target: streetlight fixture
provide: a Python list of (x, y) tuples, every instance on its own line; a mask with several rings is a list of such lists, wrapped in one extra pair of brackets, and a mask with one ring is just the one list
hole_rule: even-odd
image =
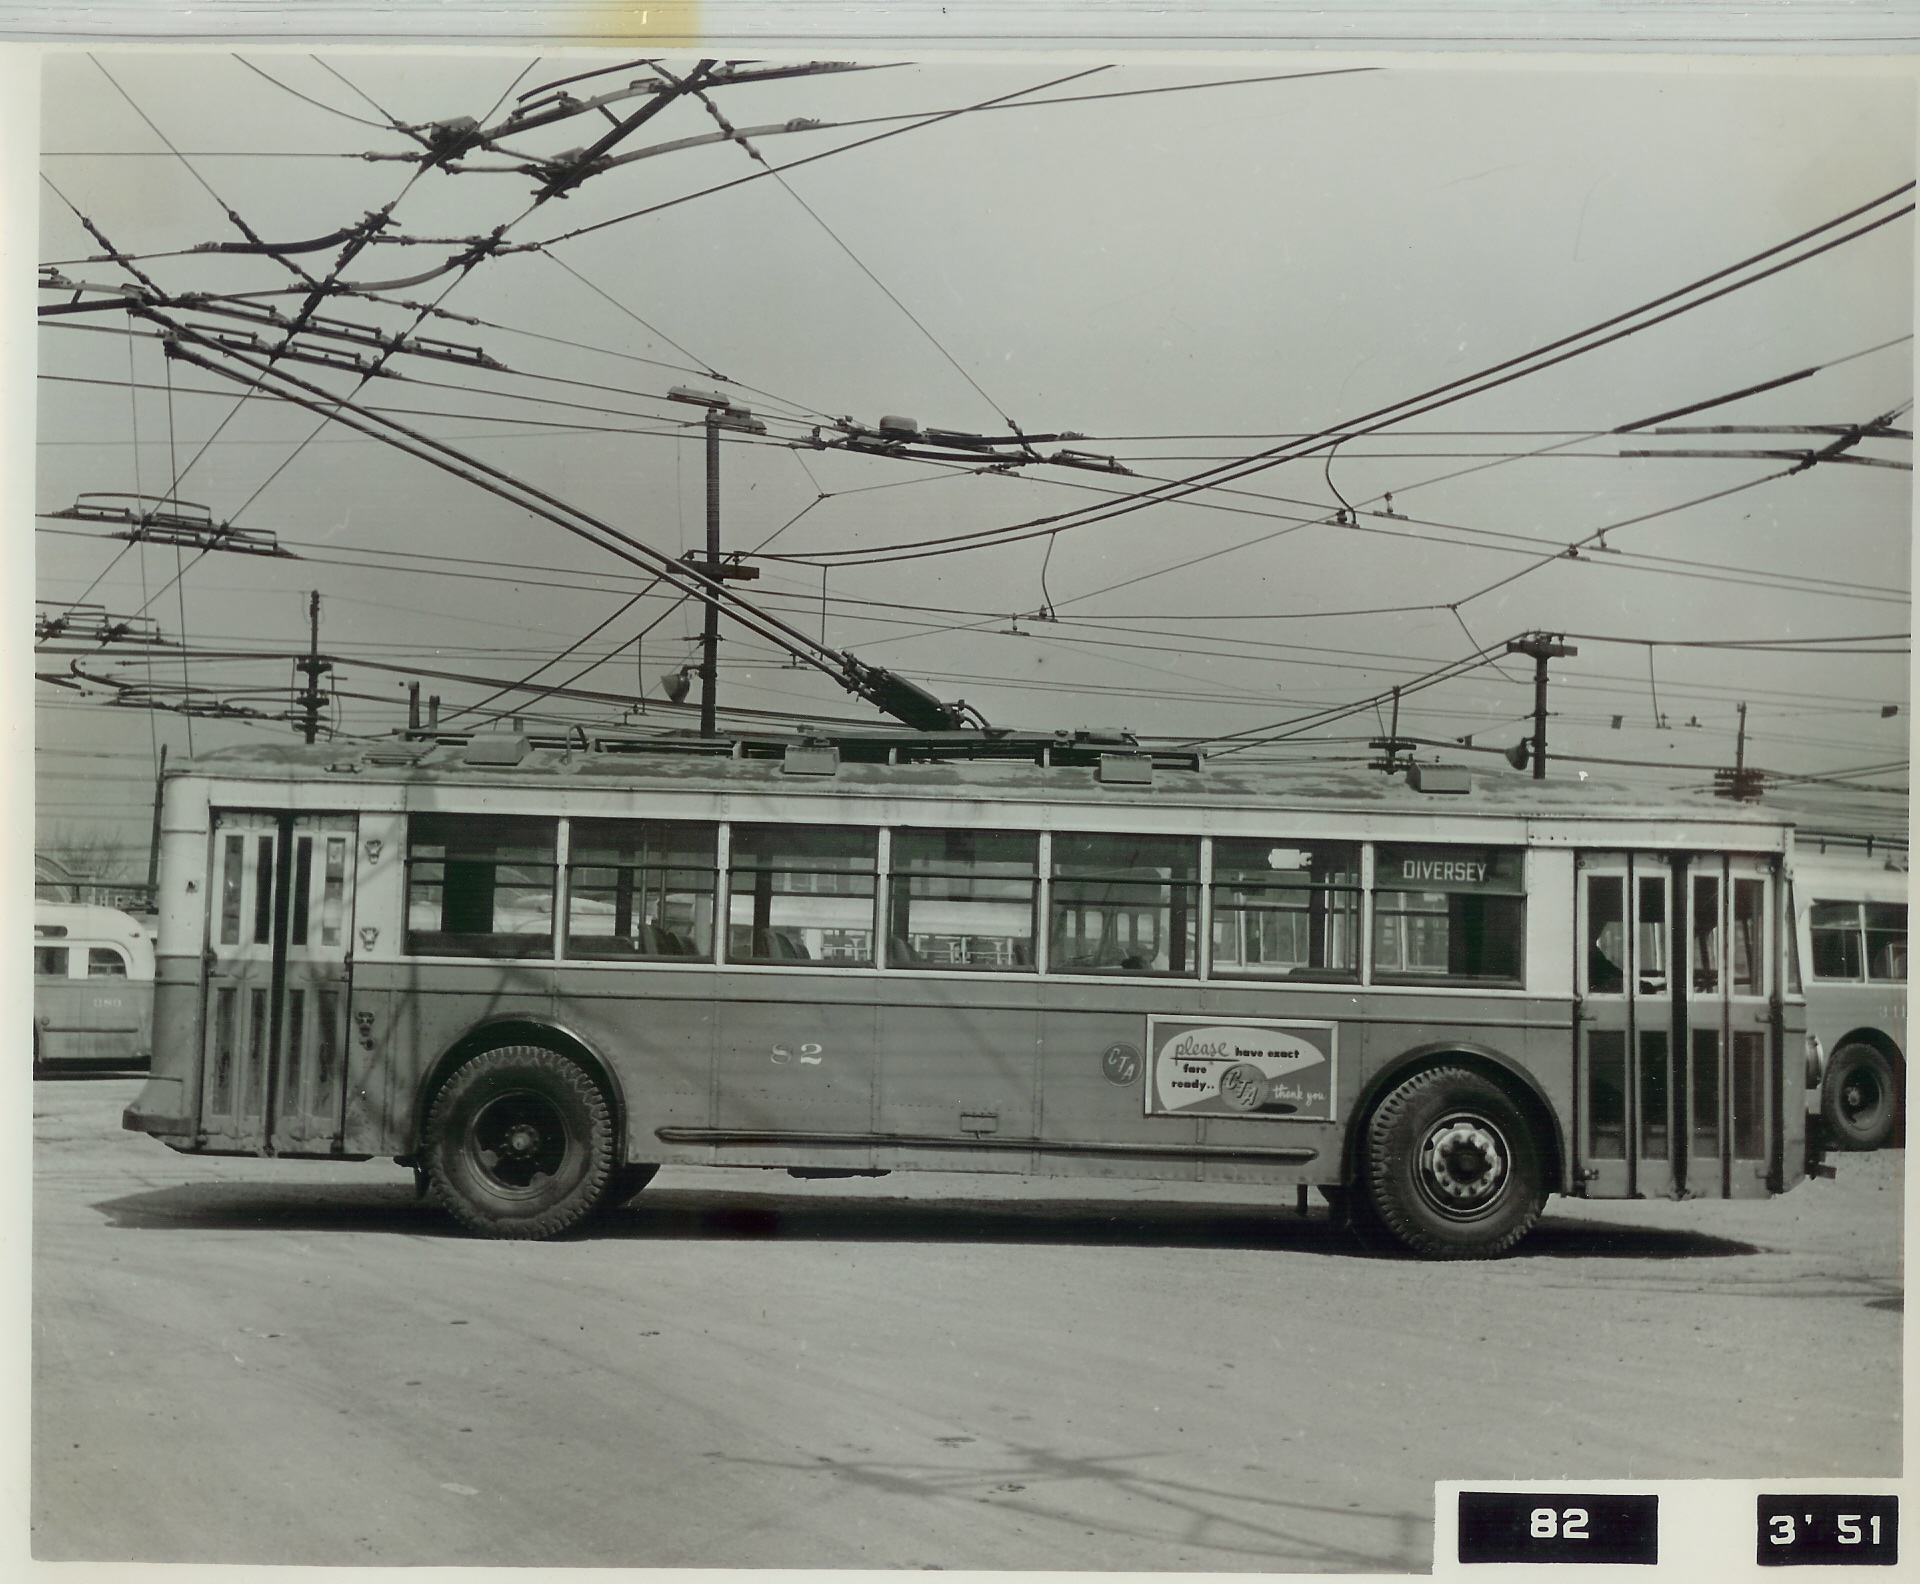
[[(706, 556), (699, 569), (713, 582), (756, 580), (759, 569), (723, 563), (720, 548), (719, 477), (720, 437), (723, 430), (749, 434), (766, 434), (766, 424), (753, 417), (749, 408), (724, 395), (676, 385), (668, 390), (668, 399), (706, 408)], [(705, 611), (702, 654), (700, 735), (710, 737), (716, 735), (715, 721), (719, 606), (714, 591), (704, 594)], [(689, 551), (685, 558), (691, 562), (694, 555)]]

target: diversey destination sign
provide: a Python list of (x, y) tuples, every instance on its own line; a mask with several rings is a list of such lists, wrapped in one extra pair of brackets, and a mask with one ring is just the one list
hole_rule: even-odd
[(1146, 1113), (1323, 1121), (1332, 1120), (1336, 1072), (1336, 1029), (1333, 1023), (1278, 1021), (1222, 1022), (1151, 1017), (1148, 1025), (1152, 1057), (1146, 1096)]

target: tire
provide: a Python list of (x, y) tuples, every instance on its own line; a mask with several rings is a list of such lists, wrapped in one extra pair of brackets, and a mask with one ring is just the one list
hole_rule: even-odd
[(628, 1163), (611, 1168), (604, 1191), (597, 1207), (599, 1213), (611, 1212), (624, 1206), (652, 1181), (660, 1167), (655, 1163)]
[(565, 1230), (593, 1210), (602, 1197), (613, 1169), (612, 1112), (597, 1083), (572, 1059), (540, 1047), (512, 1046), (484, 1052), (457, 1068), (436, 1096), (428, 1117), (424, 1155), (429, 1181), (438, 1200), (468, 1229), (482, 1236), (505, 1239), (543, 1239)]
[(1531, 1125), (1506, 1090), (1481, 1074), (1458, 1067), (1438, 1067), (1414, 1075), (1385, 1096), (1368, 1122), (1364, 1179), (1376, 1214), (1393, 1236), (1420, 1255), (1444, 1259), (1489, 1258), (1506, 1252), (1532, 1228), (1541, 1213), (1546, 1193), (1540, 1151)]
[(1857, 1042), (1842, 1045), (1832, 1057), (1822, 1090), (1821, 1112), (1836, 1147), (1848, 1151), (1873, 1151), (1894, 1142), (1901, 1114), (1899, 1078), (1891, 1058), (1874, 1046)]

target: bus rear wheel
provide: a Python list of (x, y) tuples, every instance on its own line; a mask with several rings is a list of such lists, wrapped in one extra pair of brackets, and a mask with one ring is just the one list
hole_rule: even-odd
[(601, 1199), (613, 1169), (612, 1112), (598, 1085), (576, 1062), (556, 1052), (528, 1045), (497, 1048), (469, 1059), (452, 1074), (436, 1096), (426, 1126), (425, 1165), (433, 1191), (450, 1213), (472, 1232), (496, 1239), (540, 1239), (565, 1230), (591, 1211)]
[(1833, 1139), (1840, 1148), (1851, 1151), (1872, 1151), (1886, 1146), (1893, 1140), (1899, 1118), (1899, 1082), (1891, 1059), (1873, 1045), (1857, 1042), (1842, 1045), (1831, 1059), (1822, 1092), (1822, 1112)]
[(1478, 1072), (1445, 1065), (1418, 1073), (1390, 1092), (1373, 1113), (1367, 1129), (1366, 1186), (1379, 1219), (1398, 1240), (1419, 1254), (1439, 1258), (1488, 1258), (1504, 1253), (1522, 1238), (1537, 1221), (1545, 1200), (1544, 1174), (1532, 1127), (1505, 1089)]

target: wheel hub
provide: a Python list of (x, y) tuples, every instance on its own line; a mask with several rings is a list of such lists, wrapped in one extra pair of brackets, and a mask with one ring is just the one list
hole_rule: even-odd
[(534, 1190), (561, 1170), (567, 1151), (565, 1124), (548, 1099), (535, 1093), (518, 1091), (496, 1098), (480, 1109), (470, 1125), (468, 1155), (497, 1189), (518, 1192)]
[(1456, 1119), (1444, 1124), (1429, 1137), (1420, 1161), (1427, 1182), (1444, 1200), (1464, 1209), (1480, 1205), (1496, 1196), (1506, 1181), (1507, 1165), (1499, 1136), (1473, 1119)]

